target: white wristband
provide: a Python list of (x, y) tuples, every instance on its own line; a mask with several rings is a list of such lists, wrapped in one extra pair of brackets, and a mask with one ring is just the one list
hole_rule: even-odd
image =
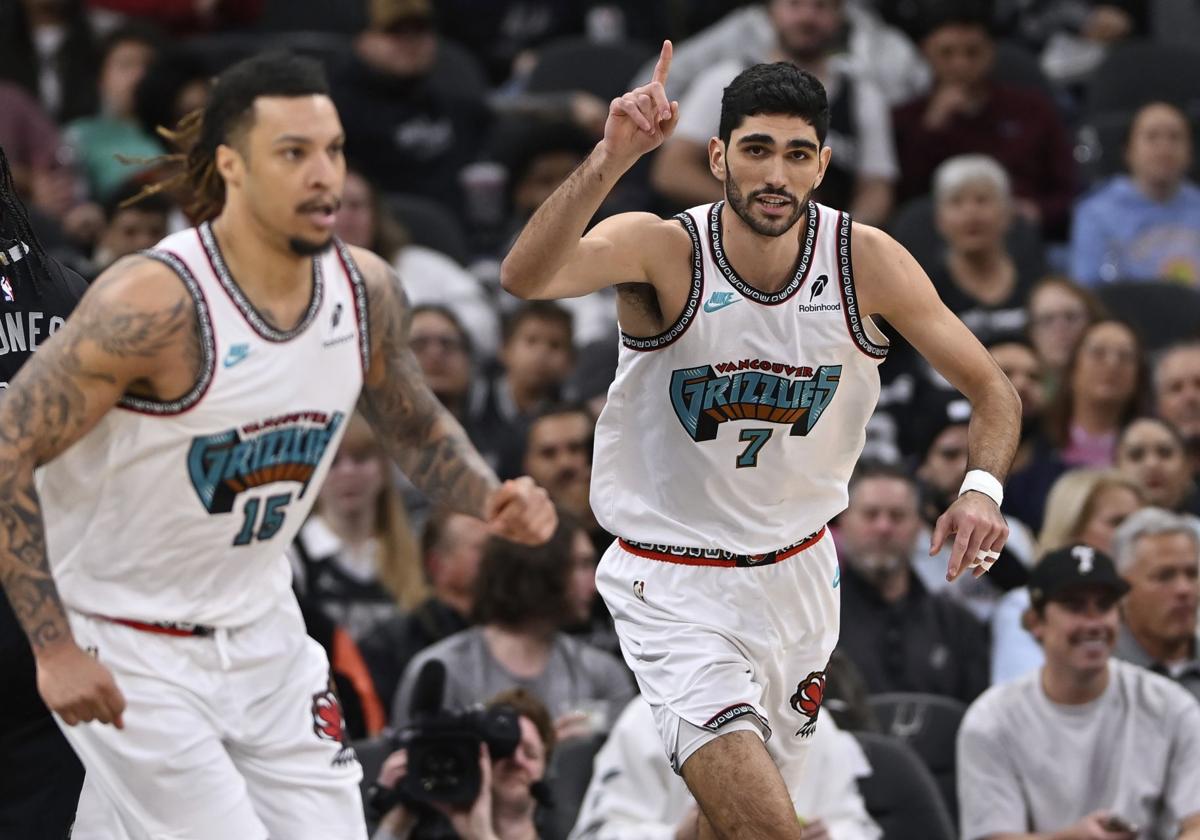
[(960, 488), (959, 496), (969, 491), (977, 491), (989, 497), (1000, 507), (1003, 501), (1003, 487), (1000, 481), (988, 472), (976, 469), (968, 471)]

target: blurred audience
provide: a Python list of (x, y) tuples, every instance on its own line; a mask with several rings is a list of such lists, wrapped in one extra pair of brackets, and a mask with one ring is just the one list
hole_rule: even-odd
[(499, 356), (500, 370), (478, 390), (472, 399), (469, 416), (470, 424), (481, 432), (474, 442), (497, 470), (503, 480), (520, 474), (530, 420), (540, 411), (561, 399), (563, 387), (574, 365), (573, 325), (570, 313), (553, 301), (527, 301), (507, 316), (503, 324), (502, 344)]
[(1089, 74), (1097, 68), (1111, 46), (1132, 36), (1140, 36), (1146, 33), (1149, 4), (1143, 0), (1019, 0), (1015, 2), (995, 3), (1000, 24), (1011, 30), (1010, 37), (1038, 54), (1042, 70), (1058, 86), (1068, 88), (1085, 81)]
[(598, 552), (606, 549), (614, 537), (599, 530), (590, 507), (590, 488), (594, 422), (588, 410), (581, 405), (561, 404), (546, 409), (530, 422), (526, 440), (522, 473), (530, 476), (549, 493), (552, 501), (578, 519), (593, 537)]
[(845, 25), (844, 0), (770, 0), (767, 7), (776, 38), (759, 54), (718, 62), (703, 70), (680, 101), (680, 117), (674, 136), (663, 145), (655, 160), (652, 179), (656, 189), (678, 206), (687, 206), (722, 199), (724, 185), (712, 175), (709, 164), (710, 139), (717, 136), (723, 90), (739, 72), (754, 63), (766, 61), (788, 61), (818, 77), (826, 87), (831, 112), (826, 143), (834, 154), (813, 199), (837, 208), (851, 211), (861, 223), (882, 224), (891, 209), (893, 184), (898, 176), (887, 102), (870, 76), (838, 54)]
[(931, 4), (921, 48), (933, 72), (932, 91), (898, 108), (893, 115), (900, 172), (899, 197), (903, 200), (928, 193), (936, 166), (946, 159), (968, 153), (987, 154), (1001, 163), (1011, 179), (1015, 211), (1040, 226), (1046, 235), (1058, 239), (1066, 236), (1070, 207), (1075, 194), (1074, 159), (1066, 128), (1053, 103), (1040, 91), (999, 82), (994, 77), (995, 47), (986, 15), (977, 10), (975, 3)]
[(1027, 322), (1030, 339), (1042, 364), (1048, 399), (1056, 394), (1075, 347), (1088, 326), (1104, 317), (1103, 307), (1092, 294), (1063, 277), (1051, 275), (1037, 282), (1030, 291), (1026, 302), (1028, 314)]
[(60, 124), (95, 113), (97, 104), (95, 78), (96, 62), (94, 38), (82, 0), (8, 0), (0, 6), (0, 78), (15, 82), (40, 102), (50, 116)]
[(467, 419), (468, 406), (473, 378), (473, 346), (464, 325), (453, 312), (440, 305), (426, 304), (413, 307), (411, 313), (409, 345), (422, 370), (426, 383), (438, 399), (470, 433), (472, 429)]
[(1200, 341), (1189, 341), (1169, 346), (1158, 355), (1154, 370), (1154, 387), (1155, 413), (1175, 427), (1184, 438), (1193, 475), (1200, 475)]
[[(1065, 473), (1055, 482), (1048, 495), (1044, 523), (1037, 539), (1043, 555), (1072, 544), (1083, 543), (1107, 554), (1113, 554), (1113, 537), (1120, 524), (1145, 503), (1140, 485), (1116, 470), (1077, 468)], [(1025, 628), (1025, 616), (1030, 606), (1028, 587), (1019, 587), (1002, 596), (991, 619), (992, 659), (991, 680), (993, 684), (1009, 681), (1042, 665), (1044, 658), (1041, 648)]]
[(560, 526), (548, 543), (533, 548), (492, 537), (487, 541), (476, 583), (474, 613), (480, 625), (463, 630), (422, 651), (407, 665), (392, 707), (392, 724), (401, 725), (408, 722), (416, 677), (424, 663), (436, 658), (446, 666), (447, 678), (443, 704), (462, 708), (502, 690), (518, 686), (543, 699), (554, 718), (556, 735), (563, 738), (606, 732), (618, 713), (634, 694), (632, 680), (624, 665), (613, 656), (582, 643), (559, 629), (576, 618), (579, 567), (574, 549), (582, 544), (583, 530), (568, 514), (560, 512)]
[(965, 155), (945, 160), (934, 172), (933, 185), (937, 227), (947, 245), (940, 262), (925, 267), (943, 301), (984, 344), (1000, 335), (1024, 330), (1027, 322), (1025, 307), (1033, 278), (1023, 274), (1007, 250), (1005, 238), (1012, 221), (1013, 203), (1008, 177), (1001, 165), (987, 155)]
[(1017, 391), (1022, 405), (1020, 442), (1010, 472), (1016, 472), (1029, 465), (1040, 445), (1044, 445), (1041, 430), (1047, 400), (1041, 362), (1031, 344), (1017, 336), (1000, 336), (986, 346), (993, 358)]
[(317, 501), (315, 511), (303, 525), (291, 548), (296, 587), (357, 640), (363, 638), (371, 628), (401, 611), (412, 609), (423, 600), (427, 591), (417, 545), (391, 477), (390, 460), (366, 421), (356, 413), (349, 418), (346, 430)]
[(153, 247), (167, 235), (169, 219), (173, 206), (169, 198), (160, 193), (133, 200), (140, 194), (143, 186), (134, 180), (117, 187), (103, 205), (105, 225), (98, 238), (91, 260), (91, 271), (87, 276), (91, 279), (122, 257)]
[(1174, 679), (1200, 701), (1200, 640), (1197, 636), (1197, 609), (1200, 604), (1200, 541), (1194, 521), (1158, 508), (1145, 508), (1128, 517), (1116, 532), (1115, 547), (1117, 568), (1131, 587), (1122, 604), (1122, 624), (1115, 650), (1116, 657)]
[(422, 650), (468, 627), (475, 603), (475, 594), (481, 559), (488, 534), (486, 525), (474, 517), (447, 511), (439, 511), (428, 520), (422, 534), (421, 549), (431, 595), (405, 613), (394, 615), (371, 629), (361, 641), (361, 649), (380, 695), (390, 701), (395, 695), (402, 675), (409, 662)]
[[(696, 840), (698, 825), (698, 808), (682, 779), (672, 769), (664, 754), (649, 705), (638, 695), (624, 708), (595, 760), (594, 771), (570, 840)], [(813, 734), (806, 766), (821, 768), (803, 781), (787, 779), (798, 817), (803, 821), (802, 838), (835, 838), (839, 840), (877, 840), (882, 834), (867, 812), (855, 780), (872, 772), (868, 760), (853, 736), (841, 730), (831, 718), (824, 718)]]
[(1178, 106), (1164, 102), (1152, 102), (1141, 107), (1132, 118), (1125, 144), (1125, 161), (1129, 174), (1116, 176), (1078, 204), (1073, 219), (1070, 258), (1071, 276), (1080, 283), (1091, 284), (1121, 280), (1168, 280), (1200, 288), (1200, 186), (1186, 178), (1192, 163), (1193, 137), (1189, 119)]
[(258, 22), (268, 0), (86, 0), (92, 10), (101, 10), (148, 19), (177, 36), (195, 35), (217, 30), (252, 26)]
[(1147, 504), (1177, 512), (1184, 512), (1195, 515), (1200, 508), (1200, 504), (1184, 441), (1177, 430), (1165, 420), (1149, 417), (1133, 419), (1122, 431), (1116, 446), (1116, 467), (1140, 486)]
[(1087, 545), (1072, 545), (1046, 555), (1032, 573), (1029, 627), (1045, 652), (1045, 666), (1010, 682), (991, 688), (969, 708), (958, 733), (956, 764), (961, 836), (965, 840), (1017, 836), (1134, 840), (1138, 837), (1193, 839), (1200, 834), (1200, 705), (1188, 692), (1167, 678), (1111, 657), (1119, 630), (1118, 600), (1130, 590), (1107, 555)]
[(917, 487), (907, 473), (897, 467), (860, 462), (850, 482), (849, 506), (838, 520), (838, 544), (841, 556), (842, 624), (838, 649), (860, 669), (871, 693), (901, 691), (940, 694), (969, 702), (988, 685), (986, 629), (966, 608), (942, 594), (930, 593), (912, 569), (910, 559), (917, 549), (921, 523)]
[(149, 160), (161, 154), (164, 147), (152, 136), (147, 135), (138, 122), (135, 107), (135, 91), (160, 49), (160, 38), (156, 31), (142, 23), (132, 23), (115, 30), (106, 37), (100, 49), (99, 75), (96, 84), (99, 94), (99, 111), (94, 115), (76, 119), (67, 125), (65, 135), (87, 179), (91, 197), (102, 203), (124, 182), (146, 168)]

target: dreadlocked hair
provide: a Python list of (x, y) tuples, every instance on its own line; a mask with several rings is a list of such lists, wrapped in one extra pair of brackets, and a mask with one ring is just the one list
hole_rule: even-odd
[(26, 210), (18, 195), (7, 157), (0, 146), (0, 252), (4, 253), (0, 261), (0, 269), (8, 273), (19, 274), (28, 279), (31, 288), (38, 289), (46, 259), (44, 248), (33, 230)]
[(157, 131), (175, 151), (157, 158), (152, 162), (181, 165), (181, 171), (149, 186), (126, 204), (133, 204), (149, 195), (167, 191), (186, 192), (185, 211), (195, 223), (212, 220), (220, 213), (225, 201), (225, 184), (216, 167), (216, 150), (221, 145), (232, 145), (237, 136), (249, 127), (255, 100), (261, 97), (298, 97), (312, 95), (329, 95), (329, 87), (323, 67), (318, 61), (286, 52), (274, 51), (257, 55), (234, 64), (216, 78), (205, 107), (185, 115), (173, 130), (159, 126)]

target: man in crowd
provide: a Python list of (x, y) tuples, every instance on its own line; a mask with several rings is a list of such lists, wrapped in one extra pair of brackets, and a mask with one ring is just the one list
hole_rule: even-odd
[(1131, 586), (1122, 606), (1123, 620), (1115, 651), (1117, 657), (1175, 680), (1200, 700), (1200, 642), (1197, 637), (1197, 607), (1200, 600), (1200, 539), (1192, 523), (1183, 516), (1157, 508), (1145, 508), (1129, 516), (1116, 531), (1114, 546), (1118, 570)]
[(1046, 652), (1043, 668), (990, 689), (969, 708), (958, 733), (957, 774), (962, 839), (967, 840), (1133, 840), (1140, 838), (1200, 839), (1200, 707), (1184, 689), (1167, 678), (1111, 657), (1119, 631), (1118, 601), (1130, 590), (1108, 556), (1086, 545), (1073, 545), (1047, 554), (1032, 571), (1029, 586), (1032, 605), (1027, 626)]
[(1200, 475), (1200, 341), (1193, 340), (1172, 345), (1161, 353), (1154, 368), (1155, 409), (1157, 415), (1173, 425), (1185, 439), (1192, 462), (1192, 472)]

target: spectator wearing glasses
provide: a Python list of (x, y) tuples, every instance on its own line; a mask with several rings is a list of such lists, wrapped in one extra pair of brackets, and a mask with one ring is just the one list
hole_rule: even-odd
[(1052, 275), (1039, 281), (1030, 291), (1027, 302), (1029, 338), (1042, 363), (1048, 398), (1056, 394), (1064, 372), (1076, 345), (1087, 327), (1103, 317), (1103, 311), (1099, 302), (1091, 293), (1064, 277)]
[(422, 305), (412, 307), (409, 345), (422, 369), (427, 383), (437, 398), (460, 422), (466, 425), (467, 411), (473, 376), (472, 347), (469, 336), (457, 316), (447, 308), (437, 305)]

